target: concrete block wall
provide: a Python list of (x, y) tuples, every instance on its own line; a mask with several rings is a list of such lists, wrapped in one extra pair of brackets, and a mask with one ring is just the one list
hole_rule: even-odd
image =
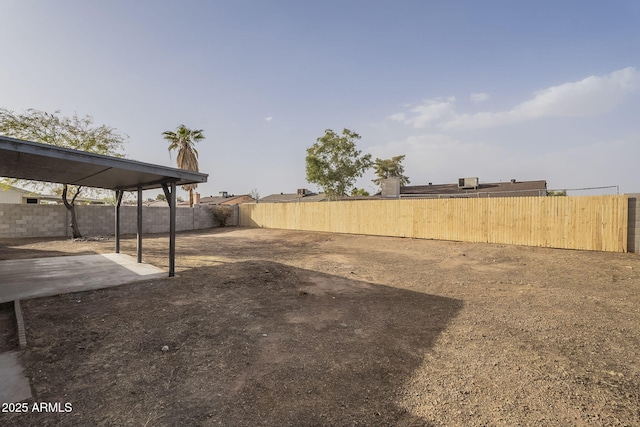
[(84, 205), (82, 206), (76, 206), (76, 213), (78, 221), (78, 227), (82, 235), (114, 235), (115, 217), (114, 206), (90, 206)]
[[(215, 220), (210, 206), (205, 206), (197, 205), (192, 209), (194, 217), (193, 222), (194, 222), (193, 229), (198, 229), (209, 228), (219, 226)], [(233, 225), (237, 225), (237, 223)]]
[(629, 205), (628, 206), (628, 215), (629, 219), (628, 226), (628, 235), (627, 248), (628, 252), (640, 253), (640, 193), (628, 194)]
[(52, 237), (65, 236), (69, 222), (69, 218), (65, 206), (51, 205), (11, 204), (0, 204), (0, 237)]
[[(56, 205), (0, 204), (0, 238), (27, 237), (62, 237), (71, 235), (68, 225), (70, 221), (70, 216), (64, 206)], [(79, 230), (84, 236), (113, 235), (115, 227), (115, 206), (91, 206), (76, 206)], [(214, 219), (210, 206), (196, 206), (192, 208), (178, 208), (176, 214), (176, 231), (194, 230), (218, 226)], [(168, 207), (143, 207), (143, 233), (148, 234), (169, 232), (170, 211)], [(137, 206), (121, 206), (121, 234), (135, 234), (137, 230)]]

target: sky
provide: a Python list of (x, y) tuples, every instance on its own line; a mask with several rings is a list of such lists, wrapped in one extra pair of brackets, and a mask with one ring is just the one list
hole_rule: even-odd
[[(640, 4), (635, 0), (592, 1), (432, 0), (407, 1), (347, 0), (290, 0), (170, 1), (0, 0), (0, 107), (19, 112), (29, 109), (93, 116), (96, 125), (106, 124), (129, 137), (124, 152), (129, 159), (176, 167), (161, 133), (181, 125), (202, 130), (207, 138), (198, 144), (200, 171), (209, 174), (208, 182), (197, 189), (203, 197), (220, 193), (246, 194), (255, 189), (262, 196), (305, 188), (315, 191), (319, 188), (305, 180), (305, 151), (328, 129), (350, 129), (361, 135), (357, 148), (379, 159), (404, 154), (405, 173), (414, 185), (455, 183), (461, 177), (479, 177), (481, 183), (517, 180), (547, 180), (549, 190), (617, 185), (621, 193), (640, 192)], [(372, 193), (377, 191), (371, 170), (356, 185)]]

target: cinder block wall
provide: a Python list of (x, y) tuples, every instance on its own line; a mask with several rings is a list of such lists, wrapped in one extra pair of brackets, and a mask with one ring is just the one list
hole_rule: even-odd
[[(23, 237), (59, 237), (71, 235), (68, 225), (70, 221), (70, 216), (64, 206), (56, 205), (0, 204), (0, 238)], [(113, 235), (115, 227), (115, 206), (90, 206), (76, 206), (76, 210), (80, 232), (85, 236), (106, 235)], [(193, 208), (178, 208), (176, 212), (176, 231), (196, 230), (218, 226), (214, 219), (210, 207), (197, 205)], [(169, 231), (169, 223), (170, 211), (168, 207), (142, 207), (143, 233), (164, 233)], [(135, 234), (137, 230), (137, 206), (121, 206), (121, 234)]]
[(69, 222), (65, 206), (51, 205), (9, 204), (0, 204), (0, 237), (50, 237), (65, 236), (67, 226)]
[(628, 230), (628, 252), (640, 253), (640, 193), (627, 194), (629, 203), (628, 210), (629, 221)]

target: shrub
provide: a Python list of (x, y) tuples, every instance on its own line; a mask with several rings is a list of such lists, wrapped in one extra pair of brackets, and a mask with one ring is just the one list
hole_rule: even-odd
[(213, 206), (212, 209), (213, 215), (215, 220), (219, 223), (220, 227), (225, 227), (228, 221), (233, 214), (233, 208), (230, 206), (223, 206), (219, 205), (217, 206)]

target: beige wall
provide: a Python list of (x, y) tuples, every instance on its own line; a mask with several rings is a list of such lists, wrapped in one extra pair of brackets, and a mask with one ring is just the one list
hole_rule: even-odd
[(9, 189), (6, 190), (0, 189), (0, 204), (22, 204), (23, 200), (22, 193)]
[(581, 196), (577, 197), (524, 197), (473, 199), (370, 200), (312, 203), (265, 203), (240, 205), (240, 226), (246, 226), (391, 236), (474, 242), (482, 242), (618, 252), (627, 252), (628, 202), (627, 196)]

